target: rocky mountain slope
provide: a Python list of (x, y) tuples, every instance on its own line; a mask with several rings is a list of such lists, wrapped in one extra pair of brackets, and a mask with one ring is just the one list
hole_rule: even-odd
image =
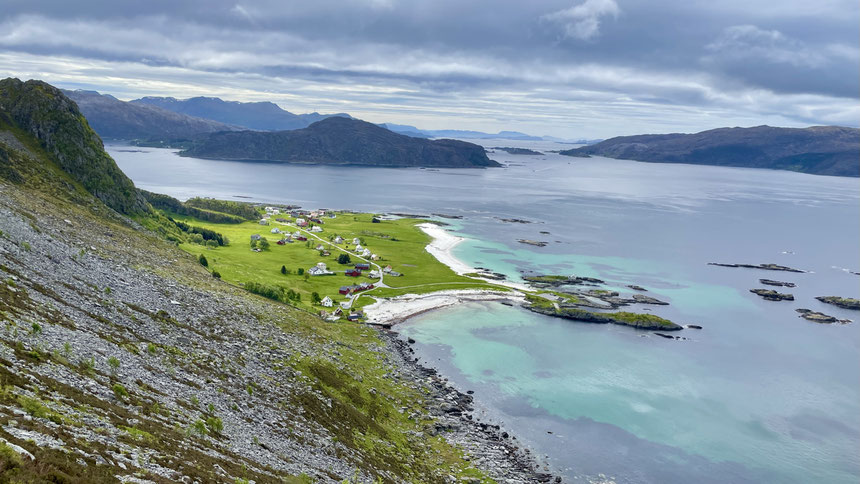
[(497, 162), (490, 160), (482, 147), (471, 143), (453, 140), (427, 140), (398, 134), (373, 124), (358, 120), (336, 117), (332, 117), (300, 130), (272, 132), (257, 132), (249, 131), (213, 134), (199, 140), (181, 154), (192, 157), (238, 160), (271, 161), (328, 164), (345, 164), (374, 166), (473, 167), (487, 167), (500, 166)]
[[(172, 226), (134, 195), (124, 200), (125, 188), (98, 198), (85, 187), (92, 170), (121, 175), (71, 101), (46, 83), (5, 80), (0, 83), (0, 381), (0, 482), (140, 483), (207, 482), (249, 483), (368, 482), (540, 482), (550, 477), (536, 472), (518, 443), (492, 426), (471, 421), (471, 397), (451, 389), (431, 371), (415, 366), (407, 346), (389, 334), (351, 323), (326, 323), (311, 314), (255, 296), (221, 281), (163, 237)], [(125, 187), (127, 178), (112, 180)]]
[(90, 127), (76, 105), (56, 88), (40, 81), (23, 82), (11, 78), (0, 81), (0, 126), (29, 135), (45, 151), (51, 162), (55, 163), (62, 171), (111, 208), (128, 215), (148, 211), (148, 206), (129, 178), (122, 172), (105, 152), (102, 141)]
[(302, 129), (316, 122), (333, 116), (350, 118), (348, 114), (342, 113), (327, 115), (317, 113), (303, 114), (298, 115), (285, 110), (270, 102), (249, 102), (227, 101), (214, 97), (197, 97), (181, 100), (171, 97), (146, 97), (131, 101), (132, 104), (143, 106), (152, 106), (177, 113), (212, 120), (253, 130), (273, 131)]
[(587, 156), (594, 155), (649, 162), (678, 163), (777, 169), (824, 175), (849, 176), (860, 176), (860, 129), (832, 126), (820, 126), (801, 129), (759, 126), (751, 128), (722, 128), (692, 134), (638, 135), (612, 138), (596, 144), (560, 152), (570, 156)]
[(130, 140), (186, 140), (201, 134), (239, 129), (236, 127), (215, 121), (172, 112), (158, 107), (125, 102), (108, 95), (103, 95), (93, 91), (74, 90), (76, 91), (63, 90), (64, 94), (75, 102), (94, 130), (103, 138)]

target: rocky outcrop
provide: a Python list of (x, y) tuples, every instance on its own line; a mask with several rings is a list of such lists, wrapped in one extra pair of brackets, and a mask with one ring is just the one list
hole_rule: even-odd
[(643, 330), (651, 330), (672, 331), (684, 329), (683, 327), (668, 320), (654, 315), (623, 312), (611, 313), (594, 312), (576, 308), (564, 307), (557, 308), (550, 306), (531, 304), (524, 307), (534, 312), (550, 316), (582, 322), (602, 324), (614, 324), (627, 326)]
[(816, 312), (809, 309), (802, 308), (800, 309), (796, 309), (796, 312), (800, 313), (800, 317), (813, 322), (826, 324), (835, 323), (839, 323), (846, 324), (852, 321), (848, 319), (840, 319), (820, 312)]
[(773, 301), (793, 301), (795, 297), (791, 294), (780, 293), (776, 291), (767, 289), (750, 289), (750, 292), (760, 296), (766, 300)]
[(758, 279), (761, 284), (773, 286), (786, 287), (792, 288), (796, 287), (796, 284), (791, 282), (786, 282), (767, 279)]
[(840, 307), (846, 309), (856, 310), (860, 310), (860, 300), (852, 298), (848, 298), (833, 296), (820, 296), (815, 298), (822, 302)]
[(775, 271), (779, 271), (799, 273), (805, 273), (806, 271), (789, 267), (771, 263), (759, 264), (742, 264), (722, 263), (710, 262), (708, 265), (733, 268), (745, 268), (766, 270)]
[(549, 242), (541, 241), (537, 241), (529, 239), (518, 239), (518, 242), (523, 244), (530, 245), (538, 247), (544, 247), (549, 244), (547, 243)]

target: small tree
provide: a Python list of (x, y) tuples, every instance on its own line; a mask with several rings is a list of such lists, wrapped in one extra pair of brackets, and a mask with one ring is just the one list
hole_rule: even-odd
[(338, 264), (349, 264), (351, 263), (351, 259), (349, 255), (347, 254), (340, 254), (337, 259)]
[(217, 271), (213, 270), (212, 273), (212, 277), (218, 279), (222, 278), (221, 277), (220, 273)]
[(202, 254), (200, 254), (198, 260), (201, 265), (205, 267), (208, 267), (208, 261), (204, 255)]
[(259, 248), (263, 250), (268, 250), (270, 245), (267, 239), (265, 238), (261, 238), (259, 242)]
[(257, 241), (258, 240), (252, 239), (250, 241), (250, 247), (253, 249), (257, 247)]
[(321, 301), (322, 300), (320, 296), (317, 292), (313, 292), (311, 296), (313, 304), (319, 304)]
[(298, 268), (297, 270), (297, 274), (301, 276), (302, 275), (303, 275), (305, 271), (304, 270), (303, 268)]
[(280, 270), (281, 274), (285, 275), (287, 274), (287, 270), (285, 266), (283, 264)]

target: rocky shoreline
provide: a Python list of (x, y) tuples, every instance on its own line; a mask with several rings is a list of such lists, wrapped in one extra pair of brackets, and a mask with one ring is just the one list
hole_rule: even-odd
[(834, 305), (841, 308), (845, 309), (856, 310), (860, 310), (860, 300), (852, 298), (846, 298), (834, 296), (819, 296), (815, 298), (821, 302), (828, 304)]
[(747, 268), (754, 269), (800, 273), (806, 273), (807, 271), (771, 263), (759, 264), (748, 264), (726, 263), (709, 262), (708, 265), (731, 268)]
[(474, 457), (473, 463), (484, 469), (493, 469), (492, 477), (499, 482), (514, 483), (562, 483), (562, 478), (549, 471), (546, 465), (541, 466), (533, 453), (513, 436), (497, 424), (477, 421), (472, 414), (474, 410), (474, 397), (455, 388), (436, 369), (422, 366), (414, 355), (413, 341), (400, 338), (399, 333), (393, 330), (382, 332), (389, 346), (401, 359), (402, 370), (414, 381), (425, 383), (431, 390), (427, 398), (432, 401), (428, 410), (437, 420), (430, 432), (434, 434), (446, 433), (456, 444), (469, 451)]

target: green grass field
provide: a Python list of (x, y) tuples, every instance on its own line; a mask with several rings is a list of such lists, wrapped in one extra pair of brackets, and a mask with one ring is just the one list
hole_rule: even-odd
[[(323, 307), (311, 304), (311, 293), (316, 292), (323, 298), (329, 295), (337, 304), (349, 298), (338, 293), (340, 286), (377, 281), (366, 276), (367, 271), (360, 277), (346, 277), (343, 271), (362, 261), (353, 254), (349, 265), (339, 265), (336, 258), (342, 253), (326, 242), (340, 235), (346, 242), (336, 247), (354, 250), (353, 238), (364, 240), (364, 245), (381, 258), (374, 262), (381, 267), (389, 265), (403, 276), (397, 277), (385, 276), (384, 282), (390, 288), (377, 288), (365, 293), (379, 297), (391, 297), (408, 293), (424, 293), (442, 290), (478, 288), (508, 290), (503, 287), (456, 274), (424, 249), (432, 238), (415, 226), (427, 220), (409, 219), (383, 220), (379, 223), (372, 223), (373, 214), (355, 213), (338, 213), (336, 218), (323, 218), (323, 232), (314, 234), (326, 241), (321, 242), (309, 236), (310, 248), (305, 242), (297, 241), (282, 246), (275, 243), (282, 235), (269, 233), (274, 227), (294, 233), (297, 229), (294, 224), (282, 225), (272, 219), (267, 227), (251, 221), (238, 224), (221, 224), (208, 222), (185, 216), (174, 216), (175, 220), (217, 231), (229, 239), (229, 245), (213, 248), (193, 243), (181, 243), (180, 248), (195, 255), (203, 254), (208, 261), (210, 270), (219, 272), (223, 280), (237, 284), (255, 282), (294, 291), (302, 296), (298, 306), (317, 310)], [(308, 270), (319, 262), (324, 262), (335, 275), (306, 277), (298, 274), (298, 269)], [(251, 251), (250, 236), (258, 233), (270, 242), (269, 248), (260, 252)], [(354, 307), (360, 307), (372, 303), (372, 298), (364, 296), (357, 300)], [(315, 247), (323, 244), (331, 254), (321, 257)], [(280, 273), (283, 265), (291, 272), (286, 275)]]

